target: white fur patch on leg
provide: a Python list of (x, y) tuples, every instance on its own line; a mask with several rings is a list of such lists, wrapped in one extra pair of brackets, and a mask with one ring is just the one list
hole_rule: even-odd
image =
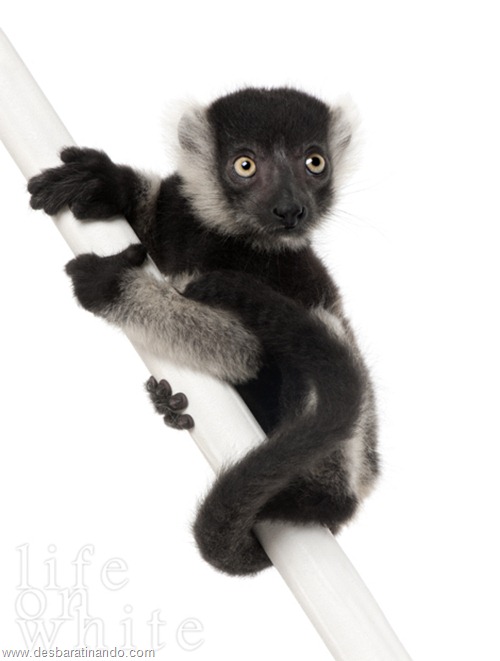
[(109, 321), (122, 328), (137, 342), (156, 354), (165, 356), (173, 361), (207, 373), (234, 384), (249, 380), (257, 374), (261, 361), (261, 349), (259, 341), (231, 314), (185, 298), (166, 281), (160, 282), (142, 270), (134, 269), (127, 274), (121, 298), (102, 315)]

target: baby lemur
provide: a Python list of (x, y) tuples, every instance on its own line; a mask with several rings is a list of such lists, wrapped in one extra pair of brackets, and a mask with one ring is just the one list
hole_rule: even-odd
[[(67, 265), (77, 299), (85, 308), (119, 326), (155, 352), (225, 380), (236, 388), (268, 436), (261, 444), (221, 473), (199, 510), (193, 529), (202, 556), (220, 570), (236, 575), (253, 574), (271, 563), (251, 529), (258, 520), (271, 519), (327, 525), (334, 533), (353, 515), (378, 473), (374, 397), (369, 375), (342, 307), (338, 289), (311, 247), (311, 235), (332, 208), (351, 142), (352, 127), (341, 105), (332, 107), (310, 95), (291, 88), (260, 89), (246, 88), (219, 98), (206, 107), (191, 107), (181, 118), (178, 129), (179, 159), (177, 172), (163, 180), (114, 163), (101, 151), (72, 147), (61, 151), (62, 166), (44, 171), (29, 182), (32, 207), (54, 214), (67, 205), (81, 221), (124, 215), (142, 241), (111, 257), (82, 254)], [(180, 394), (172, 396), (168, 383), (150, 379), (147, 385), (154, 403), (170, 425), (188, 429), (194, 422), (184, 408), (188, 401)], [(147, 251), (167, 279), (161, 283), (142, 269)]]

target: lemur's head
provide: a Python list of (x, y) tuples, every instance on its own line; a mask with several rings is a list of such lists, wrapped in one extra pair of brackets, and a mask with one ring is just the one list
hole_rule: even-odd
[(184, 191), (200, 219), (216, 231), (249, 240), (254, 246), (269, 250), (278, 250), (283, 247), (300, 248), (308, 242), (309, 235), (332, 206), (338, 184), (340, 171), (352, 139), (352, 126), (341, 106), (331, 107), (311, 95), (289, 88), (264, 89), (248, 88), (217, 99), (207, 107), (193, 107), (183, 115), (179, 124), (180, 157), (179, 172), (183, 180)]

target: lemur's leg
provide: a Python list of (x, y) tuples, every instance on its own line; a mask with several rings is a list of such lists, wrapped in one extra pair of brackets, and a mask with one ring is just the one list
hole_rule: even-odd
[(30, 204), (35, 209), (42, 209), (50, 215), (56, 214), (67, 205), (79, 220), (95, 219), (106, 219), (123, 214), (140, 236), (148, 229), (154, 216), (157, 197), (161, 181), (160, 177), (136, 171), (128, 166), (115, 164), (104, 152), (89, 148), (69, 147), (62, 150), (61, 154), (62, 166), (47, 169), (31, 179), (28, 184), (28, 190), (31, 194)]
[(217, 309), (186, 298), (165, 281), (160, 281), (140, 268), (146, 256), (146, 249), (140, 244), (130, 246), (119, 254), (101, 258), (94, 254), (81, 255), (69, 262), (66, 269), (72, 279), (75, 295), (84, 308), (122, 328), (130, 338), (151, 352), (181, 364), (210, 374), (233, 384), (242, 383), (256, 376), (261, 364), (261, 345), (255, 335), (240, 322), (237, 316), (229, 311)]
[(194, 428), (194, 422), (192, 417), (184, 412), (188, 404), (187, 396), (183, 393), (172, 394), (172, 389), (169, 383), (163, 379), (158, 382), (152, 375), (146, 383), (146, 389), (156, 410), (163, 418), (166, 425), (175, 429), (184, 430), (188, 430)]

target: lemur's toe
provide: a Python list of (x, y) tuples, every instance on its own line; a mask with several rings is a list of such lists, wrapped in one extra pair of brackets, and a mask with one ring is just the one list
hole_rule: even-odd
[(192, 417), (184, 412), (188, 405), (188, 399), (184, 393), (178, 393), (172, 394), (172, 389), (169, 383), (164, 379), (157, 381), (152, 375), (146, 383), (146, 389), (156, 410), (164, 419), (165, 424), (172, 428), (180, 430), (188, 430), (194, 428), (194, 421)]
[(167, 421), (167, 416), (164, 417), (164, 421), (166, 425), (174, 428), (180, 430), (189, 430), (194, 428), (194, 421), (192, 417), (188, 414), (181, 414), (175, 416), (173, 420), (169, 418)]

